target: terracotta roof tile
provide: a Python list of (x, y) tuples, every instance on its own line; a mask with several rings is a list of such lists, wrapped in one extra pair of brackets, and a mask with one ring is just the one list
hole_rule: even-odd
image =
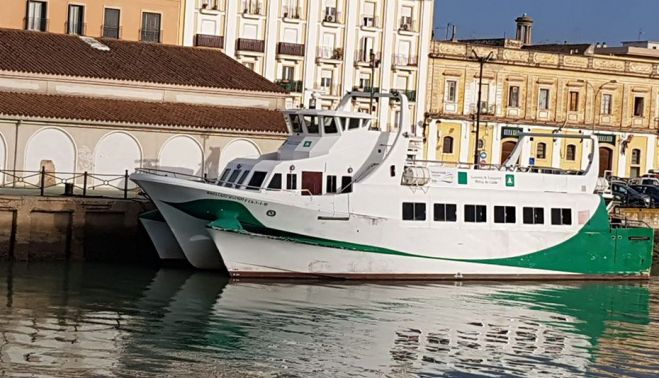
[(0, 28), (0, 70), (107, 79), (167, 84), (255, 91), (286, 93), (281, 87), (269, 81), (218, 50), (211, 49), (125, 41), (110, 39), (96, 39), (109, 47), (111, 51), (103, 51), (93, 48), (79, 37), (75, 36)]
[(69, 96), (0, 92), (0, 115), (69, 120), (95, 121), (149, 125), (180, 126), (185, 127), (206, 128), (218, 130), (278, 133), (288, 132), (281, 111), (251, 108), (208, 106), (173, 103), (135, 101)]

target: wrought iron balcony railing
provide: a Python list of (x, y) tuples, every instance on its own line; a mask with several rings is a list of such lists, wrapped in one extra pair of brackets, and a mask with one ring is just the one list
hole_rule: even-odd
[(48, 24), (49, 20), (47, 18), (37, 17), (30, 17), (25, 19), (25, 29), (28, 30), (37, 31), (41, 31), (45, 32), (48, 31)]
[(323, 59), (343, 60), (344, 53), (342, 48), (338, 48), (321, 46), (317, 48), (317, 57)]
[(294, 19), (302, 19), (302, 12), (300, 7), (294, 7), (284, 6), (282, 10), (282, 16), (283, 18)]
[(342, 15), (340, 11), (339, 13), (335, 7), (326, 7), (324, 11), (322, 21), (330, 23), (335, 23), (339, 24), (342, 23)]
[(305, 45), (301, 44), (290, 43), (284, 42), (279, 42), (277, 48), (277, 53), (279, 54), (299, 56), (304, 56), (305, 50)]
[(161, 43), (161, 36), (162, 34), (160, 30), (142, 29), (140, 31), (140, 41), (145, 42)]
[(259, 52), (264, 52), (265, 44), (265, 40), (260, 40), (240, 38), (236, 40), (236, 50), (246, 51)]
[(295, 92), (299, 93), (303, 92), (303, 82), (301, 81), (297, 81), (282, 79), (280, 80), (276, 80), (275, 83), (279, 85), (283, 88), (289, 92)]
[(102, 25), (101, 30), (101, 34), (103, 38), (110, 38), (119, 39), (121, 35), (121, 28), (119, 27), (107, 25)]
[(220, 49), (224, 47), (224, 37), (220, 36), (204, 34), (196, 34), (194, 40), (194, 45), (196, 46), (203, 47), (218, 48)]

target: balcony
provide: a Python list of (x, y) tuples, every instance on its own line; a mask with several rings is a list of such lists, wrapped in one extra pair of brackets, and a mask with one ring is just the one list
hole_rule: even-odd
[(336, 8), (334, 7), (326, 7), (323, 13), (322, 21), (325, 23), (338, 24), (342, 23), (341, 12), (338, 12)]
[(416, 21), (412, 19), (413, 18), (406, 16), (404, 16), (400, 18), (399, 26), (398, 30), (402, 32), (417, 32)]
[(316, 91), (321, 94), (321, 95), (326, 96), (338, 97), (340, 94), (340, 85), (330, 83), (328, 86), (327, 84), (323, 85), (319, 83), (319, 84), (316, 85)]
[(194, 40), (194, 45), (199, 47), (203, 47), (216, 48), (220, 49), (224, 47), (224, 37), (220, 36), (204, 34), (196, 34)]
[(287, 55), (300, 56), (304, 56), (305, 50), (305, 45), (301, 44), (290, 43), (284, 42), (280, 42), (277, 46), (277, 54)]
[(363, 28), (371, 28), (375, 29), (380, 28), (379, 18), (377, 16), (373, 15), (366, 14), (362, 14), (360, 19), (359, 21), (359, 25)]
[(303, 82), (301, 81), (295, 81), (283, 79), (284, 80), (278, 80), (274, 82), (279, 85), (287, 91), (290, 92), (294, 92), (299, 93), (303, 92)]
[(353, 87), (353, 91), (367, 92), (366, 93), (373, 91), (373, 93), (377, 93), (381, 90), (380, 89), (379, 87), (372, 87), (368, 85), (364, 85), (366, 86), (355, 86)]
[(84, 36), (86, 33), (86, 24), (81, 22), (68, 22), (68, 20), (65, 24), (65, 29), (67, 34)]
[(344, 53), (342, 48), (326, 47), (322, 46), (317, 48), (317, 56), (319, 59), (336, 60), (343, 60)]
[(404, 54), (393, 54), (392, 57), (392, 62), (393, 66), (404, 67), (416, 67), (418, 64), (418, 57), (416, 56), (412, 56)]
[(410, 102), (416, 102), (416, 91), (414, 90), (398, 89), (394, 90), (400, 93), (400, 94), (404, 94)]
[(141, 29), (140, 32), (140, 41), (144, 42), (161, 43), (161, 39), (162, 31), (160, 30), (145, 29)]
[(263, 12), (264, 12), (263, 8), (262, 3), (254, 1), (248, 0), (246, 0), (242, 2), (242, 14), (248, 16), (264, 16)]
[(48, 31), (48, 20), (47, 18), (39, 17), (31, 17), (25, 19), (25, 29), (27, 30), (36, 31), (40, 31), (44, 32)]
[(372, 62), (376, 63), (380, 61), (380, 53), (374, 53), (373, 55), (373, 59), (371, 59), (370, 52), (370, 50), (366, 50), (360, 49), (355, 52), (355, 61), (356, 63), (365, 64), (369, 64), (369, 66)]
[(103, 38), (108, 38), (119, 39), (121, 35), (121, 28), (116, 26), (106, 25), (102, 25), (101, 30), (101, 34)]
[(204, 10), (218, 11), (220, 10), (219, 0), (202, 0), (201, 5), (202, 14)]
[[(490, 104), (484, 101), (481, 102), (480, 113), (482, 115), (492, 115), (496, 114), (496, 104)], [(477, 109), (478, 111), (476, 104), (471, 104), (470, 107), (470, 114), (477, 114)]]
[(292, 7), (284, 6), (282, 10), (282, 17), (285, 19), (299, 20), (302, 19), (302, 15), (301, 8), (299, 7)]
[(263, 40), (247, 39), (243, 38), (236, 39), (236, 49), (242, 51), (248, 51), (264, 53), (265, 41)]

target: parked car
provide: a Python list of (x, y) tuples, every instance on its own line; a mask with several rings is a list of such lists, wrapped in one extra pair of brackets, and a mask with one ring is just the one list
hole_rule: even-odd
[(642, 176), (644, 177), (640, 177), (634, 178), (629, 181), (631, 185), (650, 185), (659, 186), (659, 179), (654, 177), (646, 176)]
[(612, 194), (614, 199), (620, 202), (623, 206), (638, 207), (649, 207), (653, 204), (651, 198), (647, 195), (640, 193), (623, 182), (612, 182), (611, 187)]
[(659, 207), (659, 186), (653, 185), (632, 185), (631, 188), (642, 194), (649, 196), (651, 200), (653, 207)]

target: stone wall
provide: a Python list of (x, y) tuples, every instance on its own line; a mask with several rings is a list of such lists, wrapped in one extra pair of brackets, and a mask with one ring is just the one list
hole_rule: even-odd
[(153, 260), (156, 256), (138, 220), (138, 215), (142, 212), (152, 209), (152, 204), (145, 200), (129, 200), (94, 198), (19, 196), (1, 196), (0, 201), (0, 261), (40, 261)]

